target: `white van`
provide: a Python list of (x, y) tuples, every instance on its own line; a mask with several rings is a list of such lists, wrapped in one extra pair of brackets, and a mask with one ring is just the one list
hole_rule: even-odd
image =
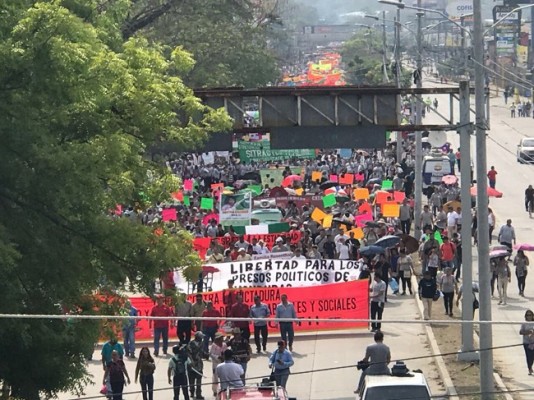
[(366, 376), (361, 393), (360, 400), (386, 400), (407, 399), (430, 400), (432, 397), (428, 384), (423, 374), (419, 372), (412, 372), (402, 376), (386, 375)]
[(442, 177), (448, 175), (452, 173), (450, 161), (448, 157), (442, 153), (432, 153), (429, 155), (424, 157), (422, 166), (423, 182), (423, 194), (432, 185), (437, 185), (441, 184)]

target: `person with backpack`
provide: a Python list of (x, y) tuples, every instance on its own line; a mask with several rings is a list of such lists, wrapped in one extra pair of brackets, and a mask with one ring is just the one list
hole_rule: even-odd
[(113, 400), (122, 400), (122, 396), (123, 390), (125, 384), (130, 384), (130, 379), (124, 363), (120, 356), (118, 351), (113, 350), (111, 356), (111, 361), (107, 364), (106, 369), (103, 380), (103, 385), (105, 385), (108, 380), (111, 388), (111, 393), (107, 393), (111, 395)]
[(194, 336), (194, 340), (190, 341), (187, 347), (187, 352), (189, 357), (190, 363), (188, 366), (187, 374), (188, 374), (190, 394), (191, 398), (198, 400), (204, 400), (202, 393), (203, 362), (203, 358), (207, 357), (209, 353), (205, 353), (203, 350), (203, 344), (204, 334), (201, 332), (196, 332)]
[(172, 348), (174, 356), (170, 359), (167, 373), (168, 377), (168, 383), (173, 385), (174, 396), (173, 400), (179, 400), (180, 394), (180, 388), (182, 391), (184, 396), (184, 400), (190, 400), (188, 389), (188, 385), (187, 366), (190, 362), (187, 353), (187, 348), (186, 344), (181, 346), (177, 345)]

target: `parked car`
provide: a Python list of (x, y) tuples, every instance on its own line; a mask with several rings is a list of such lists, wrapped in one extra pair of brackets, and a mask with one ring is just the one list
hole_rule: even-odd
[(517, 161), (520, 163), (534, 163), (534, 137), (528, 138), (523, 138), (517, 146)]

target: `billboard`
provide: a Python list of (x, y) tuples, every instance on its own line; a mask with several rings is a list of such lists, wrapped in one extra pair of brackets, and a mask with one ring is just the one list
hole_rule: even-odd
[(496, 52), (497, 57), (515, 57), (517, 40), (519, 36), (521, 27), (521, 10), (516, 10), (515, 12), (513, 6), (498, 6), (493, 7), (493, 17), (494, 21), (497, 25), (494, 28)]
[(450, 0), (447, 5), (446, 12), (450, 18), (458, 18), (464, 15), (473, 13), (473, 0)]

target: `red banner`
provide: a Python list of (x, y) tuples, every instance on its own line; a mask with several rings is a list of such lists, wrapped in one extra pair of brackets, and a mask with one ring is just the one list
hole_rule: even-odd
[[(280, 303), (280, 296), (285, 293), (294, 305), (298, 318), (309, 318), (313, 319), (328, 318), (334, 322), (319, 322), (307, 321), (295, 324), (295, 331), (310, 331), (344, 329), (363, 327), (367, 327), (367, 323), (335, 322), (335, 319), (369, 319), (368, 279), (311, 287), (279, 288), (256, 288), (238, 289), (239, 293), (243, 293), (245, 304), (252, 305), (254, 296), (258, 295), (271, 311), (274, 318), (276, 306)], [(154, 304), (151, 299), (144, 297), (133, 297), (129, 299), (133, 306), (139, 310), (139, 315), (149, 315)], [(223, 301), (224, 291), (203, 293), (204, 301), (212, 301), (215, 307), (224, 315), (225, 305)], [(151, 333), (148, 327), (148, 321), (142, 319), (138, 324), (139, 331), (135, 334), (137, 339), (151, 339)], [(269, 323), (269, 329), (277, 330), (274, 321)], [(190, 301), (195, 302), (194, 295), (190, 295)], [(175, 337), (176, 333), (171, 331), (170, 337)]]
[[(266, 246), (270, 251), (274, 245), (277, 238), (282, 236), (289, 244), (295, 244), (299, 242), (301, 238), (301, 231), (297, 230), (291, 230), (293, 231), (273, 234), (268, 234), (244, 235), (244, 240), (251, 244), (252, 239), (263, 240)], [(193, 248), (199, 255), (201, 259), (204, 259), (211, 242), (211, 238), (195, 238), (193, 241)], [(216, 238), (220, 245), (222, 245), (225, 249), (230, 247), (239, 240), (239, 236), (226, 236)]]

